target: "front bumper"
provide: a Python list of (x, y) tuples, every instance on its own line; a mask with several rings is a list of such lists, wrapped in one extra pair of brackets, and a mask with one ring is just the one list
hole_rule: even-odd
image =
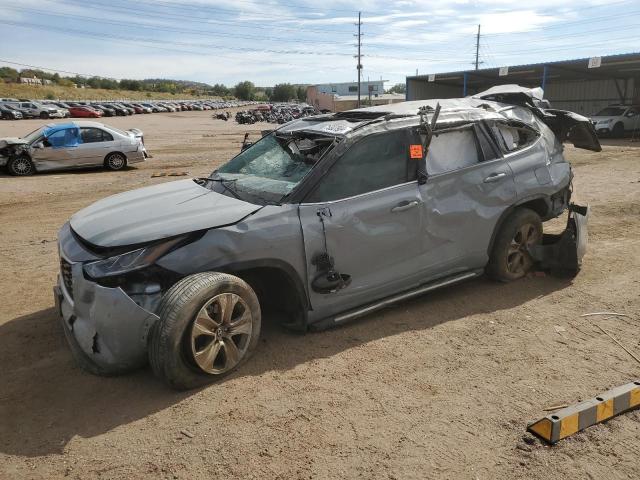
[(90, 370), (108, 374), (122, 373), (144, 365), (147, 361), (147, 336), (152, 325), (158, 320), (158, 316), (139, 306), (120, 288), (107, 288), (85, 279), (82, 270), (82, 263), (70, 263), (71, 275), (71, 288), (67, 287), (61, 275), (58, 276), (58, 282), (54, 289), (54, 297), (57, 309), (61, 318), (66, 337), (75, 356), (81, 356), (80, 363), (88, 362), (98, 367)]

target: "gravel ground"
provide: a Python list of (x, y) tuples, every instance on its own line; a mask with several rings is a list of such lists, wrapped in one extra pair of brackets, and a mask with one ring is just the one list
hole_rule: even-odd
[[(184, 393), (170, 392), (145, 369), (125, 377), (99, 378), (82, 372), (73, 362), (55, 315), (51, 288), (57, 272), (56, 230), (77, 210), (107, 195), (175, 178), (150, 176), (157, 173), (186, 172), (191, 176), (205, 176), (239, 149), (244, 131), (258, 132), (264, 125), (243, 126), (211, 119), (211, 112), (186, 112), (104, 119), (119, 128), (141, 127), (153, 158), (124, 172), (91, 171), (43, 174), (29, 178), (0, 177), (0, 286), (4, 296), (0, 306), (0, 479), (220, 478), (449, 478), (462, 479), (637, 478), (640, 452), (640, 412), (629, 413), (576, 435), (551, 448), (525, 434), (526, 424), (544, 415), (544, 407), (578, 401), (640, 377), (640, 366), (596, 327), (598, 323), (629, 348), (640, 354), (640, 143), (608, 141), (601, 154), (566, 148), (575, 170), (577, 199), (592, 205), (589, 249), (582, 272), (572, 281), (534, 276), (505, 286), (480, 279), (433, 293), (330, 331), (304, 335), (293, 334), (267, 323), (256, 354), (239, 372), (208, 388)], [(0, 122), (0, 137), (23, 135), (40, 125), (40, 121)], [(583, 318), (579, 314), (607, 310), (623, 312), (632, 318)]]

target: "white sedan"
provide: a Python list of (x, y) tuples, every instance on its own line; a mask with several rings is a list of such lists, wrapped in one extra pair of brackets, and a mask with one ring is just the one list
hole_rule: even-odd
[(101, 166), (111, 170), (120, 170), (130, 164), (144, 161), (148, 156), (144, 145), (142, 131), (135, 129), (124, 131), (101, 123), (86, 121), (79, 121), (61, 124), (50, 124), (40, 128), (21, 138), (12, 138), (0, 139), (0, 167), (5, 166), (12, 175), (29, 175), (43, 171)]

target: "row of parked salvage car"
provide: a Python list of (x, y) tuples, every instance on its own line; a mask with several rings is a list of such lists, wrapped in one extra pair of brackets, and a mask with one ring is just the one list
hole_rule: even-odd
[(187, 101), (139, 101), (52, 101), (48, 100), (44, 101), (5, 98), (0, 100), (0, 118), (8, 120), (17, 120), (31, 118), (49, 119), (54, 118), (94, 118), (166, 112), (215, 110), (225, 108), (231, 108), (248, 105), (254, 102), (226, 102), (209, 100)]
[[(240, 124), (252, 124), (260, 122), (264, 122), (278, 124), (283, 124), (297, 119), (320, 114), (321, 112), (314, 107), (306, 104), (273, 104), (269, 105), (261, 105), (255, 108), (238, 112), (236, 113), (235, 118), (236, 122)], [(226, 120), (219, 113), (216, 118)]]

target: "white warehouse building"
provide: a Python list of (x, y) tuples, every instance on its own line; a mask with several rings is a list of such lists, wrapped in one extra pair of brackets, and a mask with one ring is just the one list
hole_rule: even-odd
[[(358, 89), (358, 82), (343, 82), (341, 83), (330, 83), (313, 85), (317, 90), (318, 93), (331, 94), (340, 96), (357, 95)], [(375, 81), (361, 81), (361, 85), (360, 89), (362, 97), (368, 96), (370, 90), (372, 95), (378, 95), (384, 93), (384, 84), (385, 80), (377, 80)]]

